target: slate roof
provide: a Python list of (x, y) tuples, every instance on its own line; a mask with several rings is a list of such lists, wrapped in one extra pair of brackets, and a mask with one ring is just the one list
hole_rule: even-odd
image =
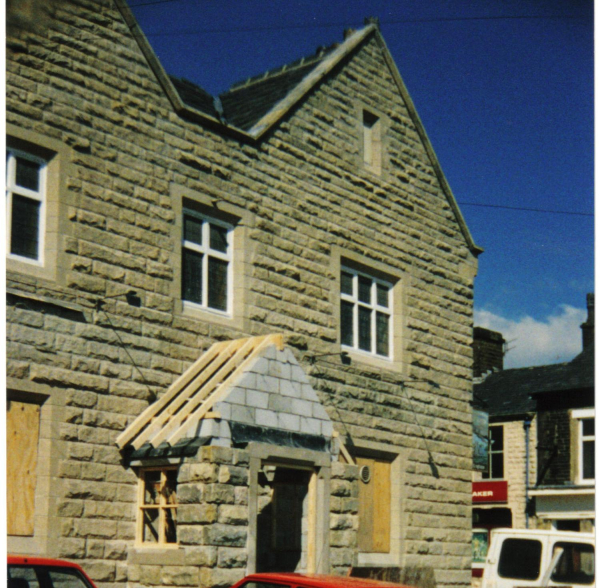
[(183, 102), (189, 106), (198, 110), (215, 118), (219, 118), (220, 114), (216, 106), (214, 97), (199, 86), (188, 80), (183, 78), (179, 78), (170, 75), (169, 77)]
[(249, 79), (244, 82), (234, 84), (228, 91), (220, 95), (220, 99), (227, 122), (245, 130), (250, 129), (324, 60), (339, 44), (335, 44), (327, 48), (319, 48), (314, 56), (300, 59), (292, 63)]
[(279, 102), (283, 99), (337, 48), (340, 44), (336, 43), (328, 47), (319, 47), (314, 55), (302, 58), (265, 73), (234, 84), (217, 98), (214, 97), (198, 85), (186, 79), (168, 76), (184, 104), (212, 117), (222, 120), (227, 124), (248, 131)]
[(516, 415), (534, 411), (536, 407), (536, 398), (541, 394), (556, 392), (566, 392), (594, 387), (594, 345), (591, 345), (570, 362), (541, 366), (504, 370), (491, 374), (482, 383), (474, 385), (474, 394), (478, 401), (483, 401), (490, 416), (501, 416)]
[(118, 446), (132, 458), (139, 456), (184, 455), (197, 450), (201, 443), (193, 443), (188, 439), (201, 438), (215, 438), (220, 443), (247, 443), (252, 440), (330, 452), (334, 434), (333, 423), (310, 383), (306, 374), (289, 348), (285, 347), (282, 333), (215, 343), (173, 383), (165, 393), (137, 417), (117, 439)]
[(276, 334), (260, 337), (256, 337), (216, 343), (181, 375), (169, 388), (164, 395), (140, 414), (117, 439), (117, 444), (121, 449), (129, 445), (138, 450), (146, 443), (157, 449), (163, 442), (173, 446), (188, 435), (188, 431), (195, 428), (198, 424), (213, 408), (215, 404), (227, 392), (231, 385), (247, 366), (267, 348), (275, 344), (279, 348), (283, 348), (283, 336)]

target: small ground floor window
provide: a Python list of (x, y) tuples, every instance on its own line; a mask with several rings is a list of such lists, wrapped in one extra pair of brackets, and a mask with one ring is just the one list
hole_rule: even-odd
[(138, 526), (137, 538), (139, 545), (154, 545), (161, 546), (177, 544), (177, 468), (149, 468), (140, 470)]

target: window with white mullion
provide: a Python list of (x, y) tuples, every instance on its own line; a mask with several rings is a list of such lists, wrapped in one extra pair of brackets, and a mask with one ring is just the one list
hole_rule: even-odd
[(27, 153), (15, 150), (8, 150), (7, 155), (6, 181), (7, 189), (6, 207), (7, 215), (6, 233), (7, 237), (7, 249), (9, 256), (33, 262), (43, 263), (45, 204), (45, 193), (46, 161)]
[(389, 357), (390, 323), (391, 314), (390, 303), (391, 284), (355, 270), (343, 268), (341, 279), (341, 341), (342, 345), (371, 354)]
[(182, 295), (184, 300), (212, 310), (228, 312), (229, 307), (232, 264), (231, 243), (232, 226), (220, 221), (206, 217), (190, 210), (184, 210), (183, 240)]
[(595, 408), (585, 408), (572, 410), (571, 416), (575, 421), (576, 428), (573, 431), (577, 438), (577, 457), (575, 462), (576, 472), (576, 483), (593, 483), (595, 479)]
[(581, 446), (580, 457), (580, 468), (582, 480), (593, 480), (595, 477), (595, 437), (594, 424), (595, 420), (592, 416), (591, 418), (582, 418), (579, 423), (580, 429)]

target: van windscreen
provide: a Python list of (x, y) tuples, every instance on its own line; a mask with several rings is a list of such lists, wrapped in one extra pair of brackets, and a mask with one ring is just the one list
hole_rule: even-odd
[(539, 578), (542, 547), (541, 542), (537, 540), (513, 538), (507, 538), (502, 545), (499, 561), (498, 570), (499, 577), (524, 580), (534, 580)]

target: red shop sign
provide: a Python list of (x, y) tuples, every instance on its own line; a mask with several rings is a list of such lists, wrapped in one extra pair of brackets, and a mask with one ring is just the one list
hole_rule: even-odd
[(472, 502), (475, 503), (498, 502), (508, 502), (508, 485), (507, 481), (492, 481), (490, 482), (473, 482), (472, 487)]

